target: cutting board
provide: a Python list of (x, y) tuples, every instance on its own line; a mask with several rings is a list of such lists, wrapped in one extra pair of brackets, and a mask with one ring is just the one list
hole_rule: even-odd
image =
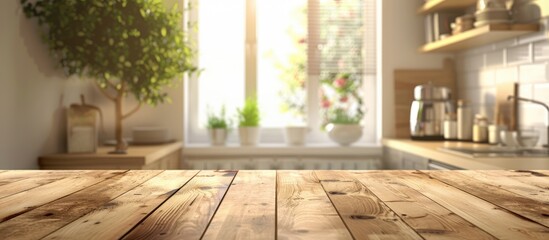
[(443, 60), (443, 67), (440, 69), (398, 69), (394, 70), (394, 92), (395, 114), (395, 138), (410, 138), (410, 125), (409, 121), (410, 117), (410, 110), (411, 104), (414, 99), (413, 92), (415, 86), (431, 82), (436, 86), (449, 87), (452, 92), (452, 98), (455, 102), (457, 94), (457, 89), (455, 67), (454, 61), (449, 58)]
[(519, 87), (518, 83), (512, 82), (504, 82), (496, 85), (496, 99), (495, 114), (496, 124), (501, 125), (507, 126), (509, 130), (516, 131), (519, 125), (518, 122), (518, 100), (515, 98), (508, 100), (508, 96), (518, 96)]

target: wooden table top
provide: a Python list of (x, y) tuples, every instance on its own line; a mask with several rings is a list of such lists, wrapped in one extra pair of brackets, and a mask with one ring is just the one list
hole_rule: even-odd
[(273, 239), (510, 239), (549, 239), (549, 171), (319, 171), (197, 171), (193, 170), (149, 171), (0, 171), (0, 238), (5, 239)]

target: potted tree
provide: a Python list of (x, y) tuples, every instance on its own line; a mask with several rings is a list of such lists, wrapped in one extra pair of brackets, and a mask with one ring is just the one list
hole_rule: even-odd
[(237, 110), (239, 125), (239, 136), (240, 144), (245, 146), (248, 145), (256, 145), (259, 141), (259, 136), (260, 130), (259, 126), (260, 122), (260, 113), (257, 101), (255, 98), (247, 98), (243, 108)]
[(212, 145), (225, 145), (228, 135), (230, 125), (230, 121), (226, 117), (225, 111), (225, 107), (223, 106), (220, 111), (219, 116), (213, 113), (209, 113), (208, 116), (207, 128), (209, 133), (210, 141)]
[[(170, 100), (162, 87), (172, 85), (173, 80), (183, 74), (196, 71), (193, 61), (194, 54), (183, 30), (181, 13), (174, 7), (172, 11), (167, 11), (161, 1), (139, 0), (115, 0), (111, 1), (95, 0), (75, 0), (71, 1), (39, 0), (33, 1), (21, 0), (26, 17), (37, 19), (43, 30), (44, 40), (67, 75), (87, 76), (92, 79), (103, 94), (115, 104), (115, 129), (116, 147), (114, 153), (126, 153), (127, 144), (123, 138), (123, 121), (139, 110), (143, 103), (154, 106)], [(140, 103), (129, 111), (124, 111), (124, 100), (131, 95)]]

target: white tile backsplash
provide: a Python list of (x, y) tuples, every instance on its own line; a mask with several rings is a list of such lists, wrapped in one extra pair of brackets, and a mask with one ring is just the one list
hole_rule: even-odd
[(509, 65), (513, 65), (526, 63), (530, 63), (531, 61), (530, 48), (530, 44), (523, 44), (525, 45), (520, 45), (515, 47), (507, 48), (506, 53), (506, 64)]
[(549, 67), (548, 62), (541, 62), (543, 63), (520, 65), (519, 68), (519, 81), (521, 84), (528, 83), (539, 83), (548, 82), (549, 76)]
[(498, 51), (493, 51), (486, 54), (486, 67), (495, 67), (502, 66), (504, 63), (504, 52), (500, 50), (496, 50)]
[(545, 60), (549, 60), (549, 40), (544, 40), (546, 41), (540, 41), (533, 43), (534, 61), (536, 62)]
[(520, 84), (519, 87), (519, 96), (525, 98), (533, 98), (533, 84)]
[(483, 87), (494, 87), (496, 82), (495, 81), (496, 77), (496, 73), (495, 69), (484, 69), (478, 73), (477, 72), (478, 78), (478, 82), (479, 82), (478, 86)]
[(549, 82), (546, 83), (536, 84), (533, 90), (533, 98), (536, 100), (549, 104)]
[(463, 69), (465, 71), (475, 71), (480, 69), (484, 67), (484, 54), (479, 54), (481, 55), (477, 55), (465, 56), (463, 63), (464, 64)]
[(496, 80), (496, 84), (510, 82), (518, 82), (518, 67), (514, 66), (516, 67), (510, 67), (500, 68), (496, 69), (495, 80)]
[[(456, 68), (458, 81), (459, 98), (470, 100), (474, 113), (480, 113), (488, 116), (490, 121), (493, 121), (493, 117), (497, 84), (507, 82), (520, 82), (519, 96), (526, 98), (532, 98), (549, 104), (549, 35), (545, 30), (527, 36), (477, 48), (460, 53), (457, 57)], [(521, 102), (519, 107), (520, 111), (519, 123), (522, 128), (534, 128), (540, 130), (541, 140), (538, 145), (547, 143), (546, 134), (548, 122), (548, 116), (543, 107)]]

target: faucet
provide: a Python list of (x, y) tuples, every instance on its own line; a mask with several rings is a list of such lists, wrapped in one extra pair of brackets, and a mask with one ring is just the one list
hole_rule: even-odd
[[(531, 99), (524, 98), (518, 97), (512, 96), (514, 95), (509, 95), (507, 98), (508, 101), (513, 100), (511, 99), (515, 98), (520, 101), (523, 101), (532, 103), (540, 105), (544, 107), (547, 111), (549, 117), (549, 106), (546, 104), (540, 101), (535, 100)], [(547, 128), (547, 133), (548, 139), (547, 137), (548, 144), (543, 146), (545, 147), (549, 147), (549, 126)], [(548, 123), (549, 125), (549, 120), (548, 119)]]

